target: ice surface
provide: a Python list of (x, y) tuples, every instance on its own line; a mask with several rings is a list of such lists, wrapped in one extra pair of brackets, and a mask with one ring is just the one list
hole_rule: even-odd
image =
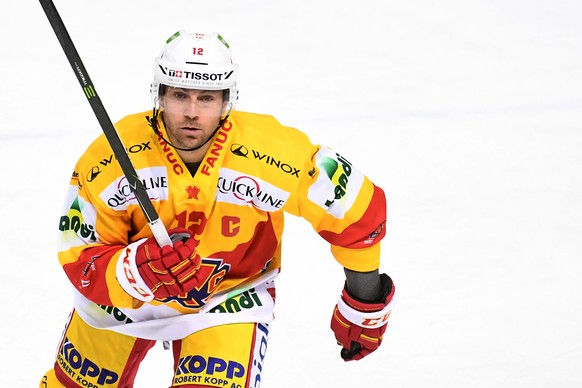
[[(148, 108), (152, 63), (166, 37), (178, 29), (217, 30), (228, 40), (241, 68), (239, 110), (273, 114), (282, 122), (307, 132), (314, 142), (324, 143), (342, 152), (386, 191), (389, 203), (388, 235), (383, 246), (382, 270), (394, 277), (400, 296), (381, 349), (361, 362), (344, 364), (328, 327), (331, 311), (342, 285), (342, 272), (326, 246), (303, 220), (288, 218), (283, 272), (278, 280), (278, 303), (262, 383), (263, 388), (317, 387), (582, 387), (582, 114), (582, 3), (574, 0), (453, 0), (412, 2), (304, 0), (284, 2), (249, 0), (216, 1), (170, 0), (54, 0), (112, 120)], [(71, 304), (72, 290), (56, 260), (56, 227), (66, 186), (77, 157), (101, 130), (37, 1), (4, 1), (0, 6), (2, 124), (0, 128), (1, 287), (3, 299), (0, 386), (34, 387), (51, 362)], [(171, 355), (157, 346), (141, 368), (135, 387), (167, 387), (171, 379)]]

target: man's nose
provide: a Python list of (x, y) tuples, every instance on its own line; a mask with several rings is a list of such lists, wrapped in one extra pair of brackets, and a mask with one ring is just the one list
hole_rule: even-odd
[(195, 119), (199, 117), (199, 110), (198, 105), (196, 101), (192, 101), (187, 104), (185, 108), (184, 115), (189, 118), (191, 119)]

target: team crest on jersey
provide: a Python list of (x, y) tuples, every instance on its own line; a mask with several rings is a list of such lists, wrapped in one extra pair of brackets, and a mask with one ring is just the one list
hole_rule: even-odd
[(200, 192), (200, 188), (199, 188), (196, 186), (188, 186), (186, 189), (186, 191), (188, 195), (188, 199), (198, 199), (198, 195)]

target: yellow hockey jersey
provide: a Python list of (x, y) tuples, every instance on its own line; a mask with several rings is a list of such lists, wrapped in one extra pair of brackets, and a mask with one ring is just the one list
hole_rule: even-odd
[[(215, 135), (196, 173), (193, 177), (173, 148), (151, 130), (145, 113), (130, 115), (119, 121), (115, 127), (154, 206), (166, 228), (182, 227), (191, 229), (199, 243), (197, 251), (203, 259), (201, 269), (206, 280), (202, 286), (177, 297), (147, 302), (150, 307), (163, 306), (163, 312), (151, 313), (155, 318), (197, 313), (217, 294), (223, 295), (267, 273), (278, 273), (281, 262), (281, 242), (285, 212), (302, 217), (310, 223), (318, 234), (330, 244), (333, 256), (344, 267), (358, 271), (371, 271), (379, 267), (379, 243), (385, 233), (386, 207), (384, 194), (344, 156), (324, 146), (315, 145), (299, 130), (284, 126), (271, 116), (240, 112), (234, 112)], [(93, 142), (79, 160), (73, 173), (59, 225), (59, 260), (70, 280), (86, 304), (94, 304), (105, 310), (109, 306), (129, 311), (143, 308), (120, 285), (116, 278), (116, 263), (124, 247), (152, 233), (104, 134)], [(160, 119), (160, 132), (165, 138), (165, 129)]]

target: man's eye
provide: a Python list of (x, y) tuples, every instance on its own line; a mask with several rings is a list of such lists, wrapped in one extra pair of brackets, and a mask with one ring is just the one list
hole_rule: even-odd
[(186, 97), (185, 93), (177, 92), (175, 92), (174, 95), (175, 98), (178, 99), (184, 99)]
[(214, 100), (213, 96), (202, 96), (201, 95), (200, 100), (207, 102), (213, 101)]

